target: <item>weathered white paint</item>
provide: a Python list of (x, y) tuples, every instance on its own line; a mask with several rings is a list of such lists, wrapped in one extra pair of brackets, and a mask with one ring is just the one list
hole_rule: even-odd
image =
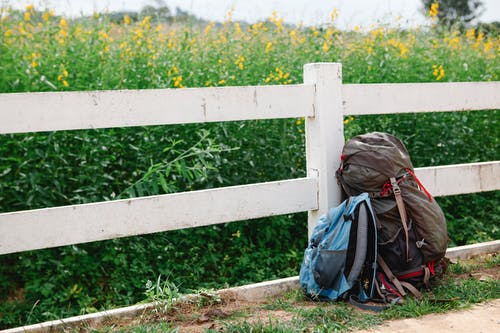
[(94, 328), (97, 329), (105, 320), (128, 319), (137, 318), (141, 316), (147, 311), (154, 309), (159, 305), (156, 304), (151, 302), (151, 303), (140, 304), (98, 312), (55, 320), (48, 321), (40, 323), (8, 329), (0, 331), (3, 333), (44, 333), (63, 332), (90, 331)]
[(408, 83), (386, 84), (342, 84), (342, 95), (345, 115), (384, 114), (420, 112), (477, 110), (500, 109), (500, 82), (458, 82), (454, 83)]
[(0, 94), (0, 134), (11, 133), (102, 128), (207, 122), (241, 120), (300, 117), (313, 115), (313, 87), (305, 85), (289, 85), (285, 86), (256, 86), (177, 89), (127, 90), (80, 92), (56, 92)]
[(458, 247), (448, 248), (446, 252), (446, 257), (450, 259), (468, 259), (475, 256), (486, 254), (498, 254), (500, 251), (500, 240), (495, 240), (493, 241), (480, 243), (461, 246)]
[(434, 196), (442, 196), (463, 194), (479, 192), (500, 190), (500, 161), (492, 161), (488, 162), (451, 165), (434, 167), (416, 168), (415, 172), (417, 176), (429, 192)]
[(309, 177), (317, 177), (319, 182), (318, 203), (318, 209), (309, 211), (308, 222), (308, 231), (311, 236), (314, 227), (321, 215), (327, 212), (329, 208), (338, 205), (341, 200), (341, 193), (335, 177), (335, 171), (340, 161), (341, 150), (344, 144), (342, 98), (341, 94), (342, 78), (342, 65), (337, 63), (317, 63), (304, 65), (304, 84), (313, 84), (315, 88), (314, 105), (314, 117), (308, 117), (305, 122), (306, 136), (307, 173)]
[(15, 212), (0, 214), (0, 254), (102, 240), (171, 230), (189, 228), (229, 222), (317, 209), (317, 180), (308, 178), (288, 180), (205, 190), (88, 204)]

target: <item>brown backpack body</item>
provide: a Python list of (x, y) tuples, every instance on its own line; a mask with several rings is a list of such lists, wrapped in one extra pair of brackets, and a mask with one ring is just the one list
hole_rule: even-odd
[(345, 144), (337, 177), (346, 195), (351, 196), (365, 192), (369, 194), (376, 215), (379, 257), (380, 279), (387, 280), (387, 288), (393, 288), (400, 297), (406, 293), (399, 289), (407, 289), (413, 292), (412, 287), (429, 286), (430, 279), (434, 276), (438, 276), (444, 269), (442, 260), (446, 252), (448, 241), (446, 222), (443, 212), (432, 196), (428, 193), (415, 175), (412, 163), (406, 147), (398, 138), (386, 133), (374, 132), (354, 137)]

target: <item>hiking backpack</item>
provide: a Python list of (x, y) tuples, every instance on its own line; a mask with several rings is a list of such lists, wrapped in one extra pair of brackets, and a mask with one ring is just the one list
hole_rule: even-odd
[(368, 193), (376, 218), (377, 247), (378, 253), (377, 290), (380, 298), (399, 299), (409, 291), (416, 296), (420, 296), (418, 289), (425, 287), (429, 288), (432, 279), (441, 275), (445, 268), (443, 259), (447, 248), (448, 238), (445, 218), (441, 208), (416, 177), (407, 149), (399, 139), (387, 133), (375, 132), (354, 137), (345, 144), (342, 153), (340, 166), (336, 172), (337, 178), (346, 196), (355, 196), (361, 193)]
[(373, 296), (375, 288), (377, 249), (377, 239), (375, 219), (368, 195), (364, 193), (357, 196), (353, 196), (343, 202), (339, 206), (330, 209), (328, 213), (323, 215), (313, 230), (308, 246), (304, 253), (304, 259), (301, 266), (299, 277), (299, 284), (309, 298), (316, 300), (326, 300), (349, 299), (353, 302), (364, 302)]

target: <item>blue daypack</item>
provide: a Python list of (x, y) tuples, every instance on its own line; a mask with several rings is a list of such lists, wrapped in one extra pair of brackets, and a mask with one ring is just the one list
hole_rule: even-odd
[(363, 303), (373, 297), (376, 281), (377, 259), (377, 243), (376, 222), (368, 194), (364, 193), (350, 197), (321, 217), (314, 229), (304, 255), (304, 259), (300, 269), (299, 282), (306, 295), (313, 300), (325, 300), (350, 299), (351, 301)]

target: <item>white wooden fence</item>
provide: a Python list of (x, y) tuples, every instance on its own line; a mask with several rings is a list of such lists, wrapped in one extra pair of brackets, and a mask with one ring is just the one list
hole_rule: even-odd
[[(341, 64), (331, 63), (315, 63), (304, 66), (304, 84), (283, 86), (266, 86), (81, 92), (0, 94), (0, 134), (30, 132), (154, 125), (279, 118), (306, 117), (307, 177), (303, 178), (247, 185), (95, 203), (6, 213), (0, 214), (0, 255), (9, 253), (208, 225), (275, 215), (309, 211), (309, 233), (320, 215), (340, 201), (340, 193), (334, 174), (344, 141), (343, 130), (343, 117), (347, 115), (500, 109), (500, 82), (392, 84), (342, 84)], [(500, 189), (500, 161), (487, 162), (416, 169), (416, 173), (432, 194), (439, 196), (496, 190)]]

